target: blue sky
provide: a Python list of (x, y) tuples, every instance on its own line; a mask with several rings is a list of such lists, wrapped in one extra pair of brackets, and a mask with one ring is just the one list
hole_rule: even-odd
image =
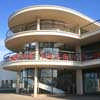
[(96, 19), (100, 19), (100, 0), (0, 0), (0, 60), (2, 60), (3, 55), (8, 52), (10, 52), (5, 48), (4, 43), (4, 42), (6, 35), (6, 33), (8, 29), (8, 18), (11, 14), (17, 10), (22, 8), (25, 7), (35, 5), (44, 5), (42, 4), (51, 5), (55, 5), (68, 7), (78, 11), (96, 20)]

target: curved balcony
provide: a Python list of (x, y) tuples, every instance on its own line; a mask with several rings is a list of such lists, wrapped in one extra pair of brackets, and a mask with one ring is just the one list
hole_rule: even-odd
[[(78, 34), (78, 25), (75, 26), (75, 25), (68, 24), (61, 21), (53, 20), (40, 20), (40, 24), (39, 22), (40, 26), (40, 30), (59, 30), (67, 32), (69, 32), (73, 33)], [(17, 34), (17, 33), (31, 30), (37, 30), (37, 21), (34, 21), (34, 22), (23, 24), (15, 26), (11, 28), (10, 29), (7, 33), (6, 35), (6, 39), (11, 37)]]
[(32, 68), (36, 67), (36, 66), (41, 68), (42, 67), (47, 67), (45, 68), (49, 67), (54, 68), (63, 67), (65, 66), (66, 68), (70, 66), (71, 67), (75, 66), (77, 67), (78, 62), (79, 64), (80, 58), (79, 53), (74, 53), (76, 52), (72, 53), (62, 53), (56, 54), (44, 53), (40, 53), (38, 57), (38, 60), (36, 60), (36, 58), (34, 57), (36, 57), (34, 52), (31, 52), (27, 54), (14, 53), (8, 54), (4, 56), (4, 60), (3, 63), (4, 69), (11, 70), (19, 70), (27, 68)]
[[(40, 21), (39, 25), (38, 25), (36, 21), (35, 21), (32, 23), (25, 24), (21, 25), (17, 25), (17, 26), (11, 28), (7, 33), (6, 39), (5, 43), (7, 48), (13, 51), (14, 49), (14, 51), (18, 51), (22, 50), (23, 46), (27, 43), (30, 43), (35, 41), (40, 42), (60, 42), (72, 45), (78, 45), (80, 40), (80, 36), (77, 31), (78, 31), (78, 28), (77, 27), (70, 24), (67, 24), (61, 21), (51, 20), (40, 20)], [(40, 26), (38, 28), (40, 29), (38, 30), (37, 31), (37, 26)]]

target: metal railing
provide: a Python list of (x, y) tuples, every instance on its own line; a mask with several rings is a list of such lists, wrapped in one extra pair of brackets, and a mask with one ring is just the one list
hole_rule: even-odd
[[(64, 61), (62, 60), (67, 61), (69, 60), (70, 61), (80, 61), (80, 54), (78, 53), (61, 53), (57, 54), (45, 53), (40, 53), (38, 58), (40, 59), (38, 60), (61, 60)], [(22, 53), (24, 54), (16, 53), (11, 53), (4, 56), (4, 62), (3, 60), (4, 63), (12, 61), (23, 60), (35, 60), (35, 53), (33, 52), (31, 52), (27, 54)]]
[(93, 32), (100, 30), (100, 20), (95, 20), (95, 21), (85, 25), (81, 27), (80, 28), (81, 35), (82, 35)]
[[(85, 61), (97, 59), (100, 59), (100, 52), (94, 52), (88, 53), (82, 52), (81, 54), (79, 53), (74, 52), (72, 53), (63, 53), (61, 52), (57, 54), (48, 53), (44, 53), (40, 52), (39, 55), (39, 60), (44, 61)], [(6, 64), (4, 63), (14, 61), (23, 60), (36, 60), (35, 57), (35, 53), (33, 52), (31, 52), (27, 54), (13, 53), (11, 53), (4, 56), (4, 59), (2, 64)]]
[[(72, 24), (67, 24), (61, 21), (51, 20), (40, 20), (40, 30), (59, 30), (69, 32), (78, 34), (78, 29), (79, 29), (77, 25), (76, 26), (70, 25)], [(12, 27), (7, 31), (6, 35), (6, 39), (15, 35), (16, 33), (26, 31), (33, 30), (37, 30), (37, 22), (35, 21), (33, 22), (24, 24), (13, 26), (15, 27)]]
[[(74, 34), (79, 34), (79, 27), (77, 24), (76, 26), (74, 25), (68, 24), (61, 21), (46, 19), (44, 20), (40, 20), (40, 30), (59, 30), (67, 32), (76, 33)], [(37, 30), (37, 21), (34, 21), (34, 22), (23, 24), (17, 25), (13, 27), (12, 27), (7, 31), (6, 35), (6, 39), (15, 35), (19, 32), (27, 31), (36, 30)], [(82, 35), (93, 32), (100, 30), (100, 25), (99, 24), (100, 20), (97, 20), (93, 22), (85, 25), (81, 27), (80, 28), (80, 34)]]
[(36, 30), (37, 29), (36, 26), (37, 26), (36, 23), (37, 25), (36, 20), (35, 22), (24, 24), (17, 25), (13, 27), (12, 27), (8, 30), (6, 34), (6, 38), (8, 38), (14, 36), (16, 33), (26, 31), (32, 30)]
[(23, 53), (19, 54), (21, 53), (10, 53), (4, 56), (4, 62), (7, 62), (19, 60), (35, 60), (35, 53), (33, 52), (31, 52), (27, 54)]
[(58, 60), (71, 61), (80, 61), (80, 54), (75, 52), (71, 53), (65, 53), (61, 52), (57, 54), (49, 53), (41, 53), (40, 51), (40, 60)]
[(82, 61), (86, 61), (96, 59), (100, 59), (100, 52), (93, 52), (87, 53), (83, 52), (81, 55), (82, 59)]

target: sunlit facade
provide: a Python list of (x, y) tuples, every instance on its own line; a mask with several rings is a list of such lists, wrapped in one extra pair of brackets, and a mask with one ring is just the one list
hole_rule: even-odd
[[(63, 95), (69, 94), (76, 95), (91, 94), (91, 93), (95, 94), (99, 94), (100, 92), (100, 47), (99, 49), (100, 43), (100, 23), (95, 21), (88, 17), (74, 10), (68, 8), (57, 6), (44, 5), (40, 6), (33, 6), (25, 8), (16, 12), (10, 16), (8, 22), (9, 30), (6, 35), (5, 45), (8, 49), (12, 51), (11, 53), (7, 54), (4, 56), (4, 60), (2, 63), (3, 69), (8, 70), (16, 72), (16, 79), (14, 80), (9, 80), (6, 82), (8, 85), (7, 89), (8, 88), (16, 89), (16, 93), (34, 94), (35, 97), (38, 94), (65, 94)], [(3, 80), (2, 79), (1, 88), (5, 88)]]

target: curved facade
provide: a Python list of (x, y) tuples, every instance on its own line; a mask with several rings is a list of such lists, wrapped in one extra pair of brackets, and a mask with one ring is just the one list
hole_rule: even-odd
[[(96, 22), (92, 19), (78, 12), (71, 9), (58, 6), (52, 6), (45, 5), (41, 6), (32, 6), (18, 11), (9, 17), (8, 26), (9, 26), (9, 30), (6, 35), (6, 37), (5, 44), (8, 49), (13, 51), (13, 53), (6, 54), (4, 57), (4, 63), (2, 64), (5, 70), (17, 71), (16, 92), (18, 93), (22, 92), (27, 93), (33, 93), (34, 91), (34, 95), (37, 95), (37, 93), (41, 93), (62, 94), (75, 94), (82, 95), (86, 93), (99, 93), (100, 91), (100, 77), (98, 76), (100, 73), (98, 70), (100, 65), (99, 60), (99, 47), (98, 49), (99, 44), (100, 34), (99, 36), (100, 23)], [(91, 90), (92, 85), (88, 89), (89, 82), (87, 81), (91, 80), (91, 84), (95, 84), (94, 88)], [(96, 46), (91, 46), (94, 42)], [(94, 77), (93, 79), (90, 77)]]

